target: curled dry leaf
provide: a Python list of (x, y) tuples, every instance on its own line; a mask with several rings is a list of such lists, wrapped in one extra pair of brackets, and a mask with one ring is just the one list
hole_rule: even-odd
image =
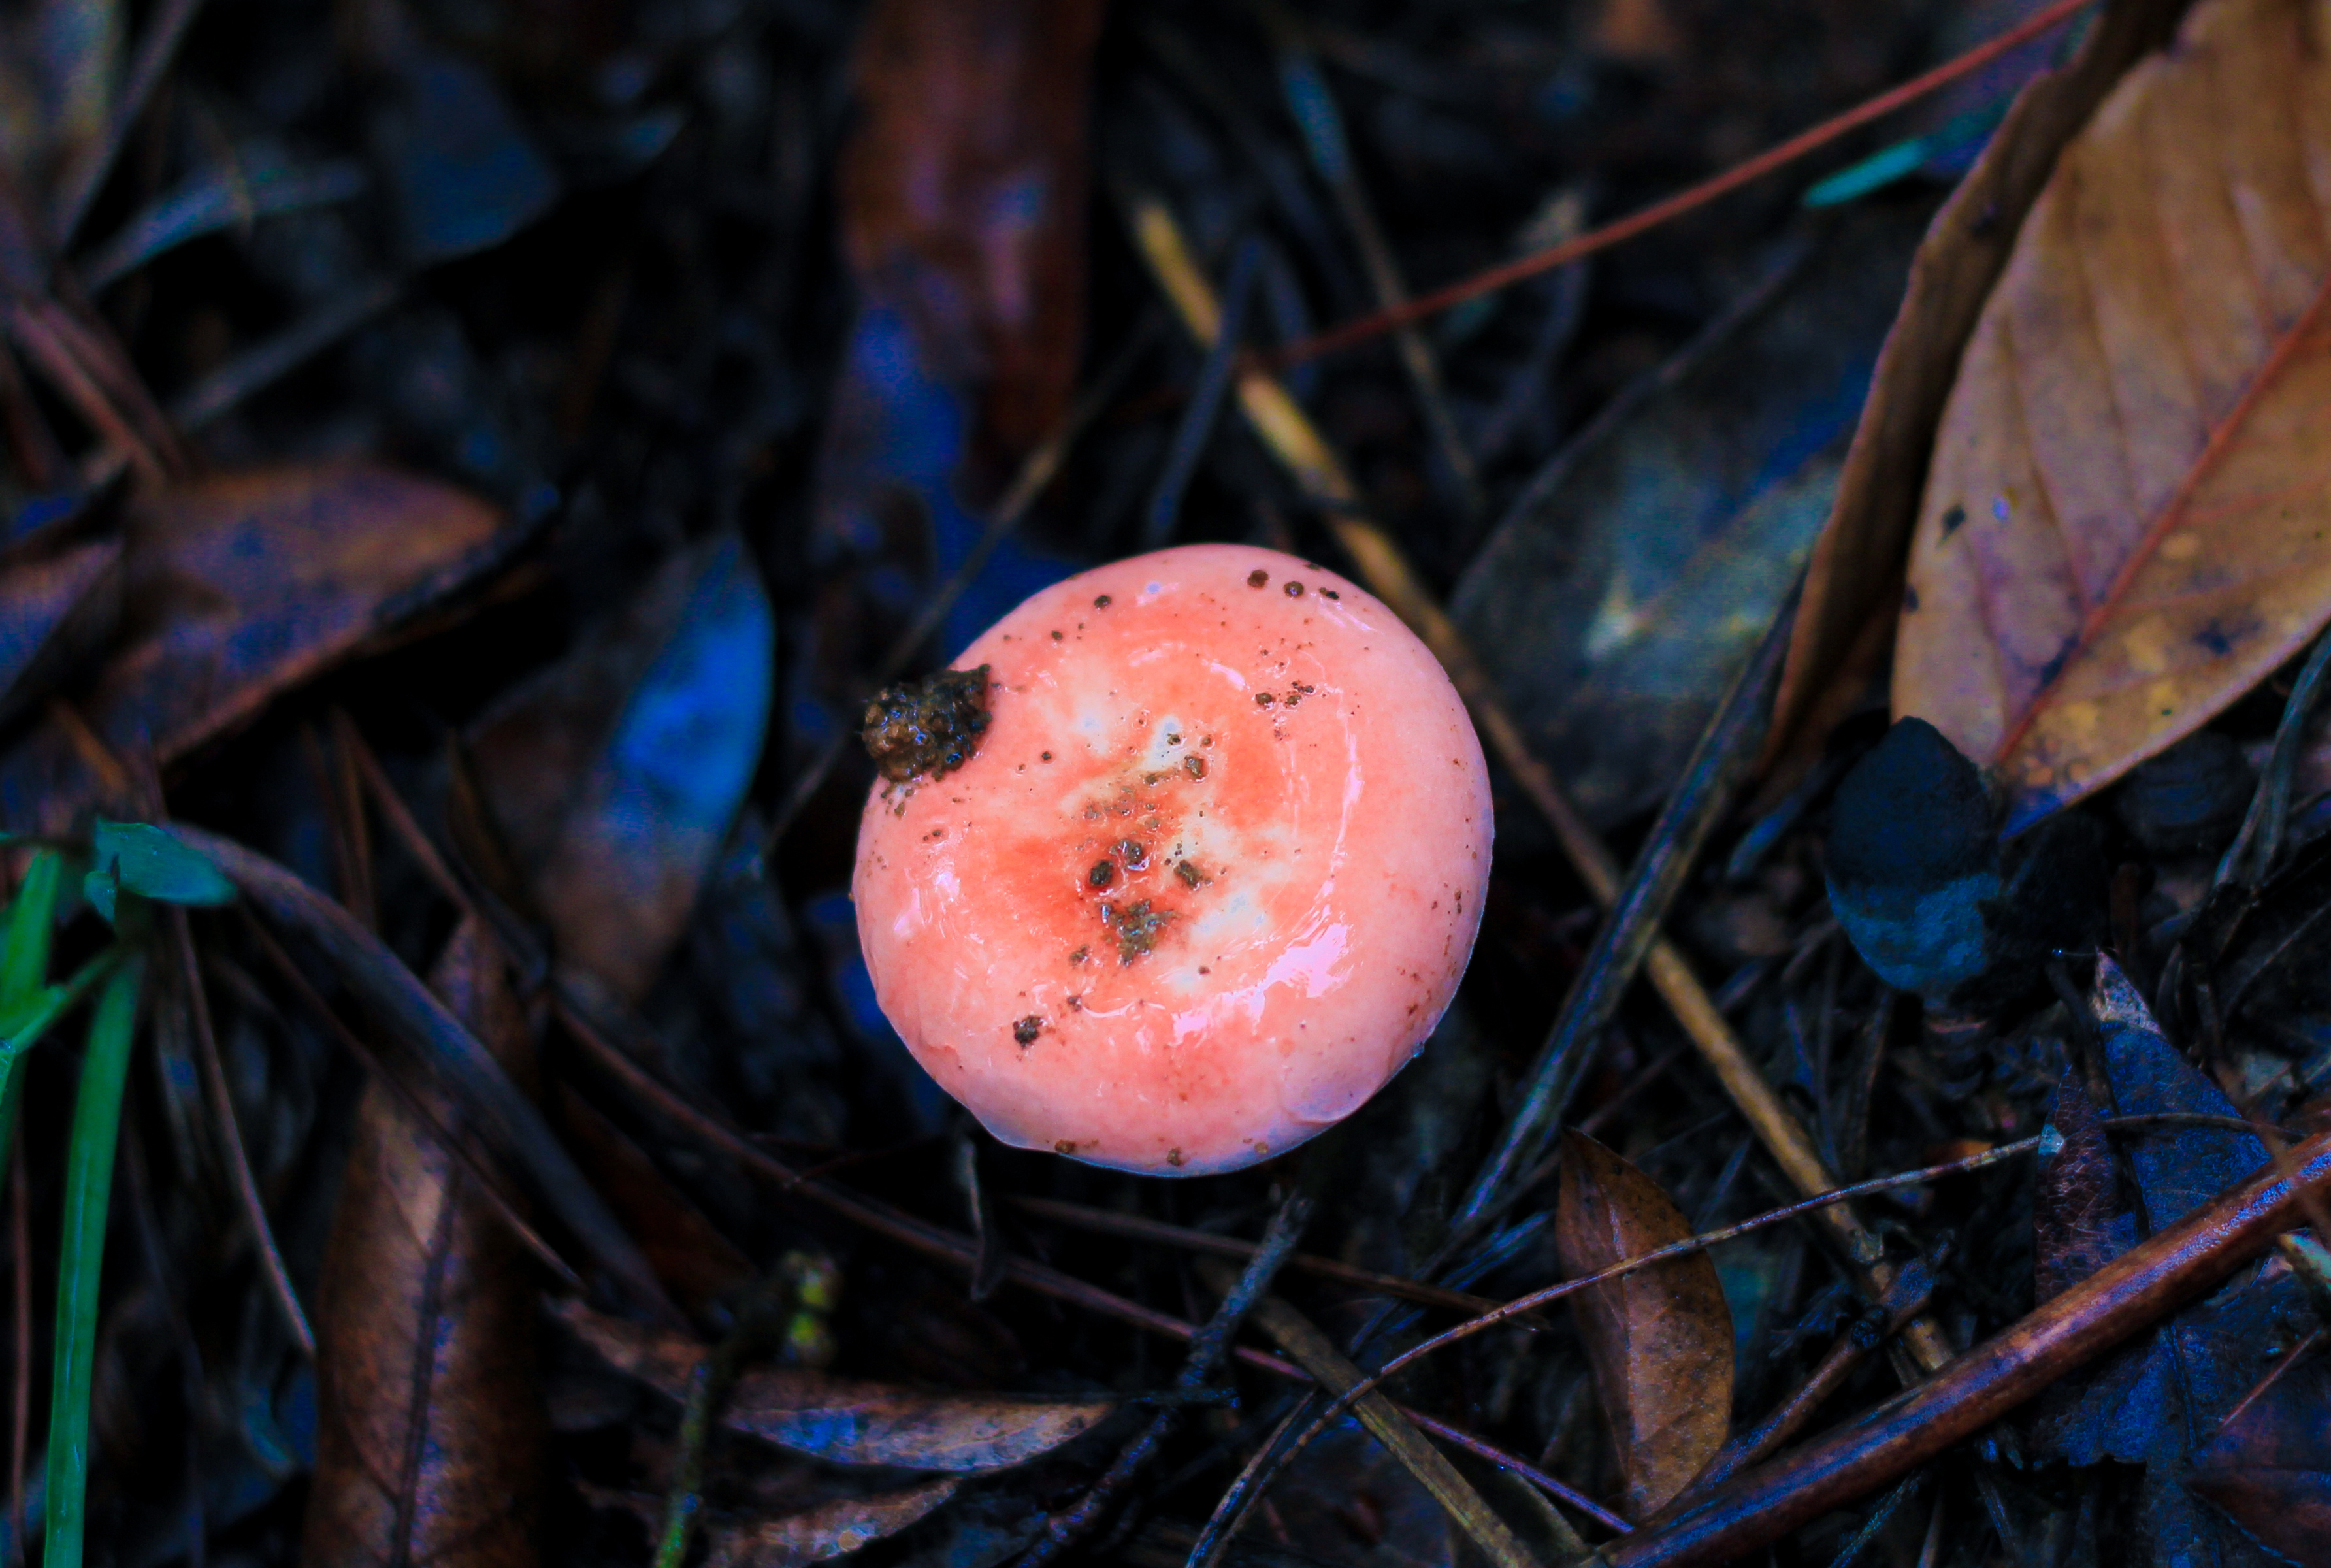
[(727, 834), (759, 761), (774, 682), (775, 619), (754, 564), (735, 535), (718, 535), (673, 557), (620, 613), (483, 718), (471, 742), (478, 780), (565, 957), (577, 962), (633, 1001), (649, 988), (683, 928), (704, 877)]
[[(515, 1240), (463, 1164), (414, 1123), (382, 1084), (372, 1084), (363, 1098), (324, 1265), (319, 1301), (318, 1458), (301, 1557), (308, 1568), (426, 1563), (447, 1568), (514, 1568), (537, 1561), (533, 1527), (544, 1457), (545, 1419), (536, 1359), (536, 1297)], [(532, 1079), (532, 1043), (490, 938), (472, 919), (458, 927), (432, 979), (445, 1003), (522, 1082)]]
[[(89, 684), (67, 692), (96, 736), (123, 754), (152, 750), (166, 764), (248, 719), (281, 691), (336, 662), (499, 561), (514, 538), (493, 507), (460, 490), (382, 466), (353, 464), (253, 470), (191, 481), (131, 502), (125, 515), (122, 542), (123, 639)], [(83, 744), (53, 717), (42, 723), (0, 765), (0, 813), (13, 828), (63, 831), (108, 788)]]
[(1911, 556), (1895, 667), (1894, 708), (1927, 718), (2006, 784), (2011, 832), (2096, 789), (2201, 726), (2300, 648), (2331, 616), (2331, 489), (2324, 482), (2322, 429), (2331, 412), (2331, 7), (2287, 0), (2206, 0), (2186, 17), (2175, 49), (2135, 67), (2062, 156), (1968, 345), (1938, 435)]
[[(1712, 1259), (1698, 1251), (1581, 1291), (1573, 1299), (1597, 1389), (1617, 1444), (1630, 1517), (1645, 1518), (1675, 1497), (1720, 1449), (1727, 1434), (1734, 1378), (1732, 1319)], [(1691, 1235), (1682, 1213), (1650, 1177), (1590, 1136), (1567, 1132), (1556, 1218), (1556, 1243), (1564, 1272), (1575, 1278)]]
[[(1032, 1459), (1090, 1430), (1116, 1409), (1115, 1402), (1037, 1402), (982, 1393), (928, 1392), (787, 1368), (759, 1367), (740, 1373), (719, 1419), (728, 1428), (832, 1463), (966, 1472), (1000, 1468)], [(609, 1318), (572, 1302), (557, 1309), (571, 1330), (610, 1364), (675, 1400), (681, 1400), (707, 1347), (682, 1335)]]
[(1934, 435), (1970, 333), (2060, 151), (2134, 62), (2165, 41), (2186, 0), (2109, 0), (2074, 59), (2060, 70), (2043, 72), (2021, 91), (1977, 162), (1936, 216), (1916, 257), (1908, 290), (1881, 354), (1838, 485), (1836, 499), (1813, 550), (1765, 748), (1766, 766), (1784, 756), (1809, 765), (1826, 733), (1878, 671), (1899, 604), (1905, 562)]
[(794, 1568), (852, 1553), (914, 1525), (945, 1503), (963, 1483), (945, 1478), (899, 1490), (832, 1501), (793, 1515), (737, 1528), (712, 1528), (706, 1568)]

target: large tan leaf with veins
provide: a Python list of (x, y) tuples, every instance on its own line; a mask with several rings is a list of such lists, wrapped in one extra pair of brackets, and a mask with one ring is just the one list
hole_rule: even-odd
[(1967, 347), (1938, 437), (1911, 556), (1893, 683), (1896, 713), (1927, 717), (2006, 785), (2012, 829), (2094, 790), (2205, 722), (2293, 653), (2331, 616), (2331, 0), (2205, 0), (2190, 14), (2174, 47), (2133, 69), (2060, 161)]

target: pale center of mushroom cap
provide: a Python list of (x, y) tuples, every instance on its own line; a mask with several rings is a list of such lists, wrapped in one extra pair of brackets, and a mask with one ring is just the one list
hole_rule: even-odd
[[(1019, 910), (1032, 927), (1070, 934), (1054, 973), (1039, 979), (1033, 994), (1057, 993), (1070, 1034), (1080, 1014), (1097, 1022), (1161, 1008), (1170, 1013), (1168, 1039), (1186, 1041), (1235, 1017), (1260, 1023), (1268, 993), (1280, 986), (1317, 996), (1337, 983), (1349, 933), (1331, 902), (1362, 781), (1357, 732), (1321, 661), (1299, 646), (1261, 649), (1243, 670), (1182, 638), (1167, 637), (1128, 651), (1116, 675), (1096, 679), (1089, 663), (1041, 647), (1000, 685), (986, 764), (1030, 783), (1026, 809), (1001, 812), (980, 827), (993, 836), (998, 907)], [(1016, 771), (1048, 749), (1053, 761)]]

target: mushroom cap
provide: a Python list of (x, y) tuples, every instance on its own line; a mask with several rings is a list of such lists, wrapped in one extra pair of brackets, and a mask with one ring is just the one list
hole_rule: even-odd
[(973, 643), (956, 665), (990, 667), (989, 722), (974, 754), (954, 772), (874, 788), (862, 815), (852, 890), (863, 951), (880, 1005), (918, 1061), (1000, 1140), (1124, 1170), (1190, 1175), (1233, 1169), (1285, 1151), (1356, 1109), (1417, 1051), (1451, 1000), (1477, 936), (1490, 860), (1492, 811), (1483, 754), (1460, 699), (1432, 655), (1381, 602), (1337, 575), (1277, 551), (1201, 544), (1112, 563), (1038, 592)]

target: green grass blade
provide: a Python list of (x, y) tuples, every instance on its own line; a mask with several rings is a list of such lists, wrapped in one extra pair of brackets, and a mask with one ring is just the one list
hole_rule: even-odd
[(43, 1568), (81, 1568), (84, 1535), (90, 1394), (99, 1320), (99, 1295), (106, 1225), (124, 1090), (144, 969), (143, 955), (132, 954), (107, 978), (93, 1015), (75, 1108), (67, 1163), (65, 1204), (61, 1242), (45, 1500), (46, 1531)]
[(36, 1004), (47, 979), (56, 908), (62, 884), (62, 857), (53, 850), (42, 850), (33, 856), (17, 896), (7, 915), (5, 936), (0, 936), (0, 1020), (7, 1020)]

